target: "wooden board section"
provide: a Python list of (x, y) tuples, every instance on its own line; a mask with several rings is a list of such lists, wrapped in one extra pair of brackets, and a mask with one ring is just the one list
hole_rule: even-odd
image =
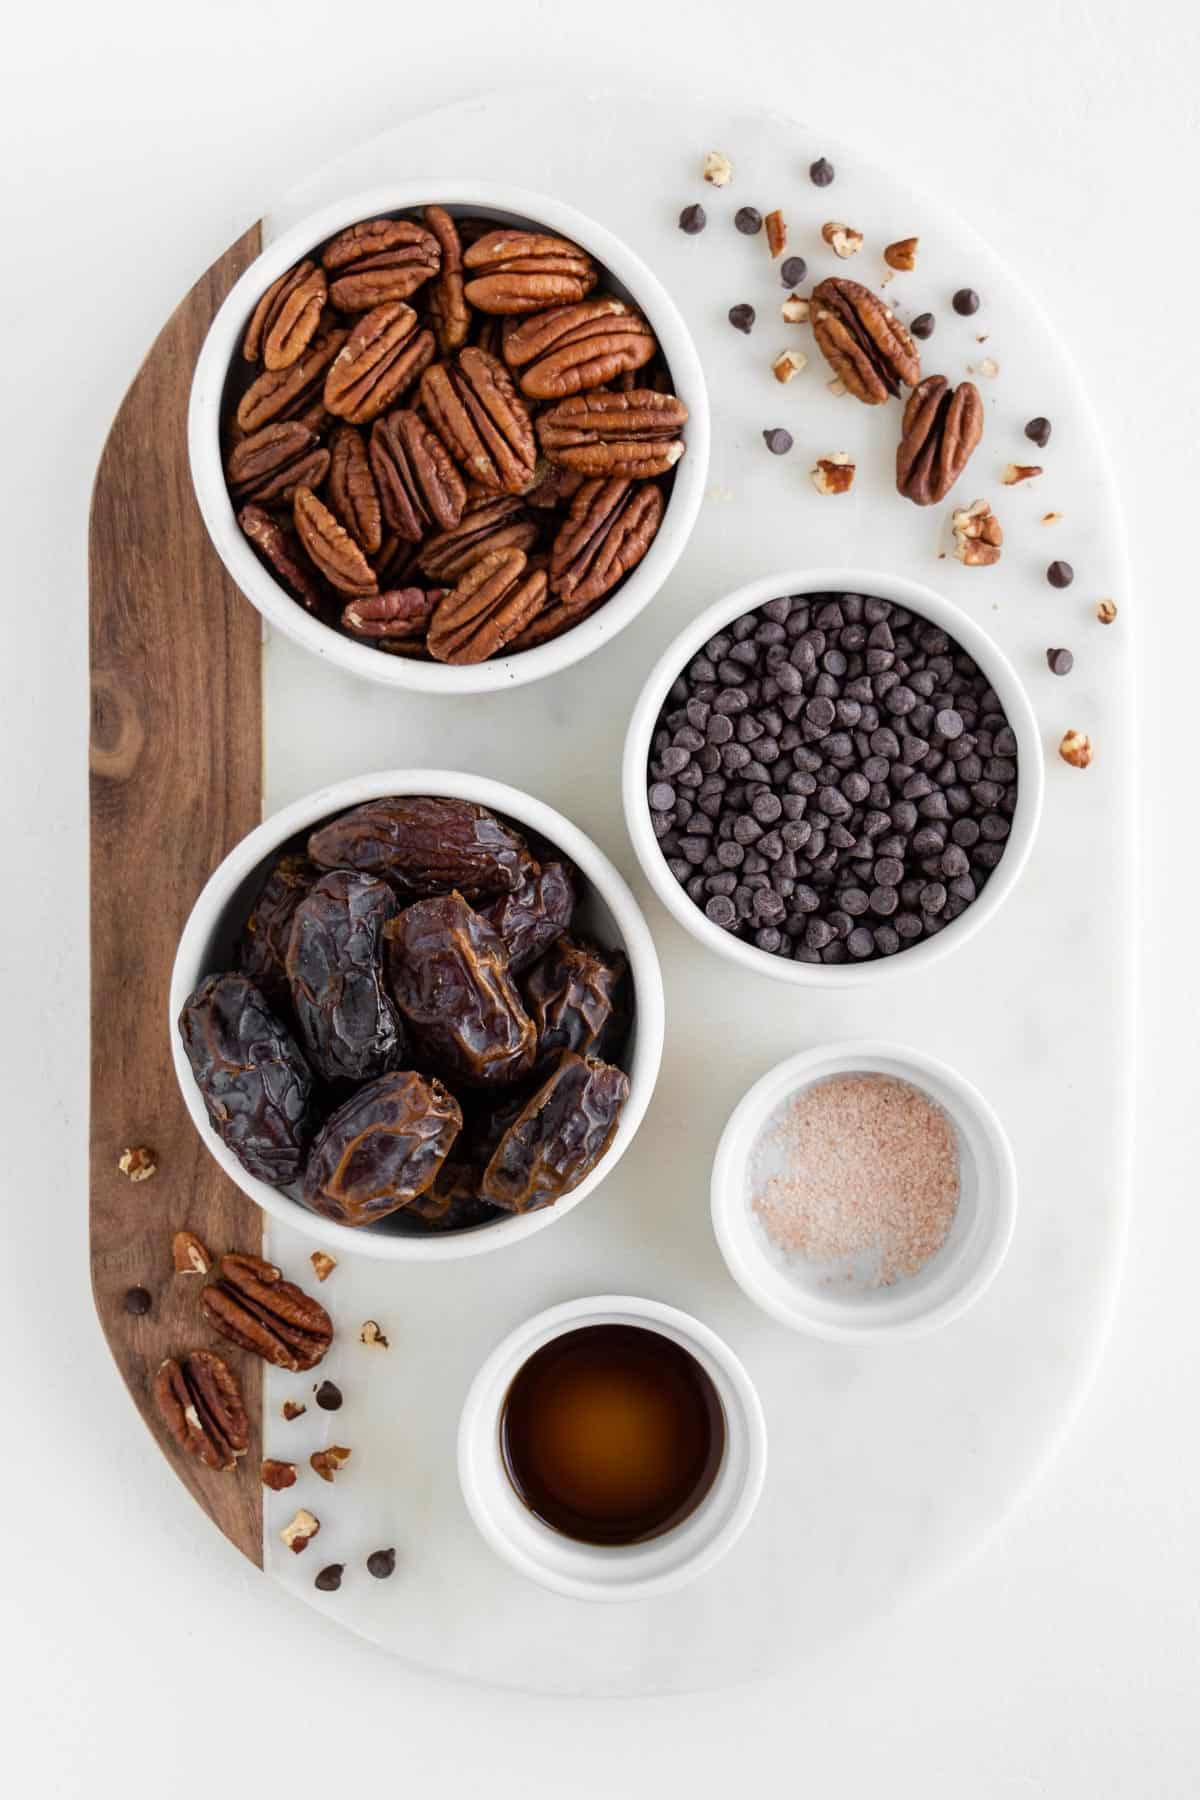
[[(171, 1237), (181, 1226), (194, 1230), (213, 1251), (261, 1248), (261, 1214), (205, 1153), (179, 1096), (166, 1041), (169, 976), (178, 938), (196, 894), (215, 865), (261, 818), (261, 634), (259, 617), (230, 581), (209, 542), (193, 496), (187, 460), (186, 415), (193, 365), (215, 310), (262, 245), (257, 224), (208, 270), (165, 325), (122, 404), (105, 445), (93, 490), (89, 545), (91, 701), (91, 990), (90, 1249), (95, 1302), (109, 1345), (135, 1403), (182, 1480), (229, 1539), (260, 1567), (263, 1559), (258, 1431), (236, 1474), (213, 1474), (176, 1449), (161, 1427), (150, 1393), (154, 1374), (164, 1356), (214, 1342), (198, 1313), (199, 1280), (172, 1274)], [(261, 1363), (223, 1345), (241, 1378), (250, 1420), (262, 1422)], [(159, 1173), (135, 1184), (117, 1170), (123, 1148), (153, 1146)], [(133, 1284), (147, 1288), (154, 1302), (144, 1318), (128, 1314), (123, 1297)]]

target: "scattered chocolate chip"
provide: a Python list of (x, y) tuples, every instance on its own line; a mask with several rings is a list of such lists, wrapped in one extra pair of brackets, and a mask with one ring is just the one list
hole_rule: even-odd
[(762, 229), (763, 219), (761, 213), (755, 208), (751, 206), (745, 206), (738, 209), (735, 215), (734, 222), (736, 229), (744, 235), (755, 235)]
[(317, 1405), (324, 1410), (333, 1411), (340, 1409), (343, 1403), (343, 1396), (339, 1387), (330, 1380), (324, 1380), (315, 1389), (315, 1397)]
[(700, 204), (696, 203), (685, 207), (679, 215), (679, 228), (688, 235), (696, 235), (704, 230), (707, 222), (706, 210)]
[(334, 1592), (339, 1590), (341, 1585), (344, 1571), (344, 1564), (334, 1563), (320, 1570), (314, 1581), (314, 1585), (317, 1590), (324, 1592)]
[(1024, 435), (1040, 448), (1044, 448), (1050, 440), (1052, 428), (1049, 420), (1041, 415), (1028, 421), (1024, 428)]
[(1063, 648), (1049, 648), (1046, 652), (1046, 660), (1051, 673), (1057, 676), (1067, 676), (1073, 668), (1073, 655), (1069, 649)]
[(367, 1559), (367, 1568), (370, 1574), (379, 1579), (389, 1578), (395, 1570), (396, 1553), (393, 1547), (372, 1552)]
[(783, 428), (772, 428), (763, 431), (762, 435), (767, 448), (772, 454), (779, 455), (785, 454), (792, 449), (794, 440), (791, 433)]
[(133, 1316), (144, 1316), (151, 1310), (152, 1300), (150, 1293), (143, 1286), (133, 1286), (126, 1291), (123, 1302), (125, 1310)]
[(814, 185), (820, 188), (828, 187), (835, 179), (835, 170), (832, 164), (823, 157), (811, 163), (809, 171), (810, 179)]
[(1074, 570), (1070, 564), (1061, 560), (1056, 560), (1047, 567), (1046, 575), (1048, 582), (1057, 589), (1064, 589), (1070, 586), (1074, 579)]
[(962, 316), (971, 316), (978, 311), (981, 303), (979, 294), (974, 290), (969, 288), (961, 288), (954, 293), (952, 301), (955, 312)]
[(805, 281), (808, 273), (807, 264), (804, 258), (797, 255), (786, 257), (780, 267), (780, 275), (783, 285), (789, 288), (797, 287)]
[(925, 312), (914, 318), (910, 323), (909, 330), (912, 336), (923, 341), (929, 339), (934, 333), (936, 322), (933, 313)]
[(750, 333), (755, 321), (755, 310), (750, 304), (740, 303), (730, 308), (728, 315), (729, 321), (734, 328), (746, 334)]

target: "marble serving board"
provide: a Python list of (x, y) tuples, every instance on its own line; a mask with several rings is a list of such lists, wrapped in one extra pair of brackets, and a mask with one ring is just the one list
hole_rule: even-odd
[[(1054, 1449), (1093, 1374), (1111, 1312), (1125, 1229), (1133, 1005), (1131, 602), (1116, 499), (1086, 397), (1066, 353), (1023, 286), (963, 224), (842, 144), (784, 117), (730, 113), (717, 101), (538, 92), (533, 134), (529, 94), (499, 94), (411, 119), (320, 172), (269, 214), (267, 238), (321, 203), (394, 177), (428, 176), (429, 192), (481, 173), (565, 198), (625, 237), (669, 285), (696, 338), (712, 395), (711, 483), (695, 534), (666, 588), (621, 639), (561, 676), (510, 695), (443, 701), (360, 685), (272, 635), (265, 646), (266, 810), (352, 772), (425, 764), (479, 771), (530, 789), (590, 832), (634, 883), (656, 937), (667, 989), (667, 1046), (657, 1093), (637, 1140), (612, 1178), (571, 1217), (508, 1253), (412, 1269), (345, 1257), (321, 1291), (340, 1333), (321, 1371), (345, 1391), (340, 1413), (318, 1412), (302, 1379), (267, 1371), (265, 1451), (300, 1462), (326, 1441), (350, 1445), (353, 1461), (332, 1489), (304, 1470), (298, 1488), (266, 1500), (266, 1568), (300, 1599), (414, 1664), (500, 1685), (565, 1693), (647, 1693), (735, 1683), (803, 1661), (980, 1547)], [(1044, 734), (1049, 776), (1042, 832), (1017, 894), (977, 938), (932, 970), (873, 989), (812, 993), (745, 974), (699, 949), (641, 881), (623, 824), (618, 771), (624, 730), (644, 673), (679, 627), (722, 592), (772, 568), (807, 564), (886, 569), (931, 584), (995, 635), (1028, 685)], [(685, 1592), (643, 1605), (593, 1607), (540, 1592), (497, 1560), (472, 1528), (456, 1485), (454, 1433), (472, 1373), (496, 1341), (531, 1312), (579, 1294), (624, 1292), (652, 1296), (692, 1311), (728, 1338), (758, 1384), (771, 1433), (767, 1491), (751, 1527), (727, 1560)], [(780, 1058), (807, 1046), (861, 1034), (904, 1041), (952, 1062), (992, 1100), (1012, 1137), (1021, 1183), (1016, 1241), (998, 1281), (971, 1314), (928, 1340), (855, 1350), (796, 1336), (756, 1311), (727, 1276), (708, 1223), (709, 1164), (724, 1120), (746, 1087)], [(1008, 534), (998, 567), (966, 570), (948, 556), (950, 504), (920, 511), (892, 487), (898, 415), (834, 396), (807, 328), (781, 322), (783, 291), (762, 239), (739, 236), (731, 217), (741, 203), (782, 208), (812, 280), (839, 270), (876, 284), (888, 241), (919, 235), (919, 266), (886, 289), (900, 315), (937, 314), (924, 366), (960, 379), (989, 356), (999, 373), (977, 377), (988, 415), (984, 441), (955, 500), (989, 499)], [(808, 477), (815, 459), (842, 449), (859, 465), (849, 497), (820, 498)], [(266, 1252), (310, 1287), (309, 1239), (269, 1223)], [(298, 1502), (322, 1517), (320, 1541), (296, 1558), (276, 1535)], [(819, 238), (826, 218), (862, 229), (866, 248), (840, 265)], [(1055, 748), (1067, 726), (1089, 732), (1096, 758), (1086, 773), (1065, 766)], [(713, 147), (733, 159), (734, 185), (719, 193), (700, 181), (702, 154)], [(770, 360), (788, 344), (806, 351), (810, 366), (786, 387), (773, 380)], [(680, 207), (697, 199), (708, 208), (708, 231), (690, 238), (675, 228)], [(390, 1582), (366, 1574), (365, 1555), (393, 1543), (399, 1556)], [(1000, 474), (1009, 461), (1045, 463), (1040, 480), (1007, 489)], [(1050, 446), (1036, 454), (1021, 428), (1036, 413), (1054, 420)], [(316, 1569), (336, 1559), (348, 1565), (340, 1593), (314, 1591)], [(805, 172), (821, 153), (836, 162), (837, 184), (819, 192)], [(1069, 679), (1049, 674), (1044, 650), (1065, 643), (1076, 655)], [(796, 438), (790, 456), (768, 455), (760, 433), (781, 424)], [(727, 308), (748, 300), (759, 315), (749, 338), (730, 329)], [(957, 318), (948, 300), (964, 284), (983, 296), (975, 318)], [(1075, 565), (1075, 585), (1058, 593), (1043, 576), (1055, 556)], [(363, 1347), (356, 1329), (369, 1316), (384, 1325), (390, 1348)], [(1121, 616), (1106, 630), (1093, 614), (1100, 597), (1115, 597)], [(285, 1425), (279, 1407), (288, 1396), (310, 1401), (305, 1417)]]

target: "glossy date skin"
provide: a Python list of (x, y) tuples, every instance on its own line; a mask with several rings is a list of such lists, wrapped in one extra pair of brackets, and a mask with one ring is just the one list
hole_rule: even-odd
[(510, 826), (483, 807), (463, 800), (431, 796), (399, 796), (369, 801), (314, 831), (307, 844), (311, 860), (323, 869), (354, 868), (386, 879), (401, 900), (426, 898), (457, 891), (469, 899), (498, 896), (518, 887), (528, 855), (523, 840)]
[(403, 1061), (404, 1038), (397, 1013), (383, 986), (381, 964), (383, 929), (397, 913), (397, 900), (386, 883), (357, 871), (342, 870), (323, 875), (295, 908), (286, 965), (296, 1019), (311, 1066), (327, 1082), (363, 1082), (374, 1078)]
[(458, 892), (414, 903), (385, 927), (387, 973), (391, 991), (420, 1056), (448, 1080), (471, 1087), (488, 1087), (517, 1080), (532, 1068), (537, 1036), (510, 975), (503, 941)]
[(519, 884), (513, 891), (492, 901), (479, 909), (505, 943), (511, 973), (520, 974), (533, 965), (569, 927), (576, 901), (575, 887), (570, 866), (561, 860), (546, 861), (542, 866), (528, 858)]
[(310, 1131), (311, 1072), (292, 1036), (267, 1005), (260, 991), (241, 974), (225, 974), (207, 977), (183, 1006), (178, 1023), (183, 1045), (215, 1131), (250, 1174), (276, 1187), (287, 1187), (301, 1175)]
[(524, 984), (524, 999), (538, 1034), (536, 1058), (539, 1064), (566, 1049), (583, 1056), (610, 1053), (609, 1049), (619, 1030), (618, 996), (627, 972), (627, 961), (620, 951), (606, 955), (597, 949), (562, 936), (531, 971)]
[(313, 1211), (347, 1226), (365, 1226), (409, 1205), (430, 1187), (460, 1130), (463, 1112), (442, 1083), (409, 1070), (384, 1075), (362, 1087), (327, 1120), (312, 1145), (304, 1180), (303, 1201)]
[(267, 877), (243, 929), (239, 961), (240, 970), (260, 991), (271, 1007), (286, 1015), (292, 1003), (286, 965), (287, 952), (295, 911), (316, 880), (320, 871), (302, 854), (289, 854), (281, 858)]
[(567, 1051), (504, 1133), (484, 1170), (479, 1189), (482, 1198), (510, 1212), (523, 1213), (553, 1204), (584, 1180), (609, 1148), (630, 1089), (628, 1078), (620, 1068)]

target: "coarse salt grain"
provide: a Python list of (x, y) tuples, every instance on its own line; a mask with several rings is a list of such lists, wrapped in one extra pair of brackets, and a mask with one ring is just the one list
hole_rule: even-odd
[(888, 1076), (867, 1073), (839, 1075), (814, 1084), (785, 1102), (761, 1132), (751, 1159), (751, 1204), (770, 1240), (778, 1249), (817, 1266), (823, 1282), (850, 1281), (865, 1287), (887, 1286), (917, 1273), (943, 1245), (954, 1219), (960, 1192), (959, 1158), (954, 1128), (945, 1111), (914, 1085)]

